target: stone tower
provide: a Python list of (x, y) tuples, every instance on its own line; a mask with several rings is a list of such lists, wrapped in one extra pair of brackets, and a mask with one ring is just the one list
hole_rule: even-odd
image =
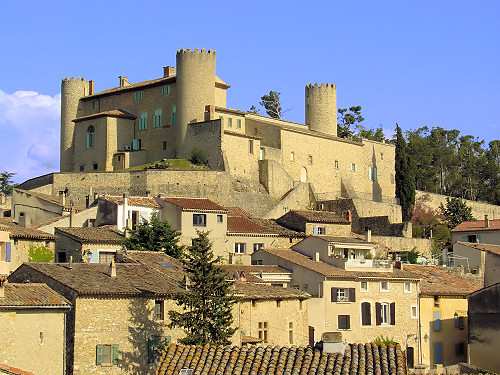
[(61, 126), (60, 149), (60, 172), (69, 172), (74, 170), (73, 162), (74, 144), (74, 124), (72, 120), (80, 116), (79, 110), (81, 111), (79, 100), (82, 97), (93, 94), (93, 81), (87, 81), (84, 79), (79, 77), (75, 80), (73, 76), (71, 79), (65, 78), (62, 80), (61, 89)]
[(306, 102), (305, 113), (305, 123), (309, 128), (311, 130), (335, 136), (337, 136), (337, 116), (336, 93), (336, 85), (328, 83), (326, 85), (322, 82), (320, 86), (316, 82), (314, 85), (310, 84), (305, 87), (305, 98)]
[(176, 122), (177, 132), (177, 157), (181, 158), (190, 156), (191, 151), (185, 141), (187, 128), (189, 123), (201, 122), (205, 120), (205, 106), (215, 104), (215, 75), (216, 55), (215, 51), (202, 49), (201, 52), (197, 47), (193, 52), (189, 48), (186, 50), (182, 49), (177, 51), (176, 58), (177, 76), (176, 80), (177, 100), (176, 110), (177, 114)]

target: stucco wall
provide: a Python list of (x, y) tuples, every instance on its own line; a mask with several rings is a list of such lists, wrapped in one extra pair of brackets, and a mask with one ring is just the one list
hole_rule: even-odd
[[(238, 264), (251, 265), (251, 256), (254, 251), (254, 244), (263, 244), (263, 247), (273, 247), (277, 246), (277, 237), (275, 236), (242, 235), (227, 235), (225, 238), (226, 253), (227, 251), (226, 257), (229, 256), (229, 262), (233, 264)], [(234, 254), (235, 248), (235, 243), (245, 243), (245, 254)]]

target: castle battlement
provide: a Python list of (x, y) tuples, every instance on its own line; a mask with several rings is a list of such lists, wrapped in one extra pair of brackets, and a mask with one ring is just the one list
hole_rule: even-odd
[(318, 83), (305, 85), (307, 90), (317, 88), (329, 88), (334, 89), (336, 88), (335, 84), (331, 83), (326, 83), (326, 84), (322, 82), (320, 85)]
[(190, 58), (194, 57), (205, 58), (211, 58), (215, 59), (216, 57), (216, 52), (213, 50), (209, 49), (208, 51), (204, 48), (200, 50), (200, 49), (196, 47), (193, 51), (190, 48), (178, 50), (176, 55), (178, 60), (179, 59)]
[(70, 78), (66, 77), (62, 79), (62, 82), (89, 82), (82, 77), (77, 77), (76, 79), (73, 77)]

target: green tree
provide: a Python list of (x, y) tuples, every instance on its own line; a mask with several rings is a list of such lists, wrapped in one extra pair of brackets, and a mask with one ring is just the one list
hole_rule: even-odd
[(345, 109), (339, 108), (338, 111), (339, 114), (338, 119), (337, 132), (337, 136), (343, 138), (350, 138), (354, 135), (354, 131), (350, 129), (351, 125), (359, 125), (364, 119), (361, 114), (361, 106), (353, 106), (348, 109), (344, 108)]
[[(262, 95), (260, 104), (265, 108), (266, 112), (270, 117), (280, 119), (282, 114), (282, 110), (279, 96), (282, 94), (275, 91), (270, 91), (269, 95)], [(255, 109), (254, 105), (253, 107), (254, 111)]]
[(463, 200), (459, 198), (451, 197), (452, 198), (446, 197), (446, 207), (441, 203), (440, 207), (446, 219), (447, 225), (451, 230), (464, 221), (474, 220), (471, 207), (467, 206)]
[(40, 246), (36, 247), (32, 245), (31, 244), (28, 250), (28, 261), (31, 262), (53, 262), (55, 257), (54, 252), (47, 248), (43, 246)]
[(181, 258), (183, 251), (183, 246), (178, 245), (180, 233), (174, 230), (168, 222), (160, 220), (157, 214), (153, 213), (150, 221), (143, 219), (141, 223), (137, 225), (136, 230), (126, 229), (130, 236), (124, 238), (122, 244), (126, 249), (144, 251), (152, 251), (165, 252), (166, 254), (176, 258)]
[(1, 173), (0, 174), (0, 193), (5, 193), (3, 194), (8, 195), (12, 194), (12, 192), (13, 188), (17, 186), (19, 184), (12, 184), (12, 177), (17, 173), (3, 171), (5, 172)]
[(200, 147), (196, 145), (192, 150), (191, 152), (191, 156), (189, 160), (192, 163), (196, 165), (202, 165), (207, 163), (207, 160), (203, 151)]
[(230, 343), (229, 339), (236, 332), (231, 326), (233, 320), (232, 309), (235, 300), (230, 291), (231, 284), (227, 279), (227, 274), (223, 269), (217, 266), (219, 259), (215, 259), (211, 249), (212, 245), (208, 238), (208, 232), (198, 232), (198, 237), (193, 240), (193, 245), (189, 246), (182, 261), (186, 275), (186, 284), (187, 292), (178, 294), (174, 298), (179, 306), (183, 307), (184, 312), (169, 311), (170, 322), (169, 327), (174, 328), (179, 327), (184, 329), (187, 336), (179, 341), (187, 345), (226, 345)]
[(410, 209), (415, 202), (415, 173), (412, 167), (410, 157), (406, 154), (407, 145), (402, 133), (401, 129), (397, 123), (396, 125), (396, 138), (395, 173), (396, 193), (396, 197), (400, 199), (400, 204), (402, 208), (402, 212), (403, 220), (408, 221), (411, 217)]

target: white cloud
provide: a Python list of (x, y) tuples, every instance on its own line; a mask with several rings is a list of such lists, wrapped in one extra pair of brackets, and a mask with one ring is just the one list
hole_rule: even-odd
[(17, 91), (11, 94), (0, 90), (0, 128), (2, 136), (2, 147), (0, 147), (0, 171), (16, 172), (14, 180), (18, 182), (47, 173), (58, 171), (59, 167), (59, 140), (60, 118), (60, 95), (43, 95), (33, 91)]

